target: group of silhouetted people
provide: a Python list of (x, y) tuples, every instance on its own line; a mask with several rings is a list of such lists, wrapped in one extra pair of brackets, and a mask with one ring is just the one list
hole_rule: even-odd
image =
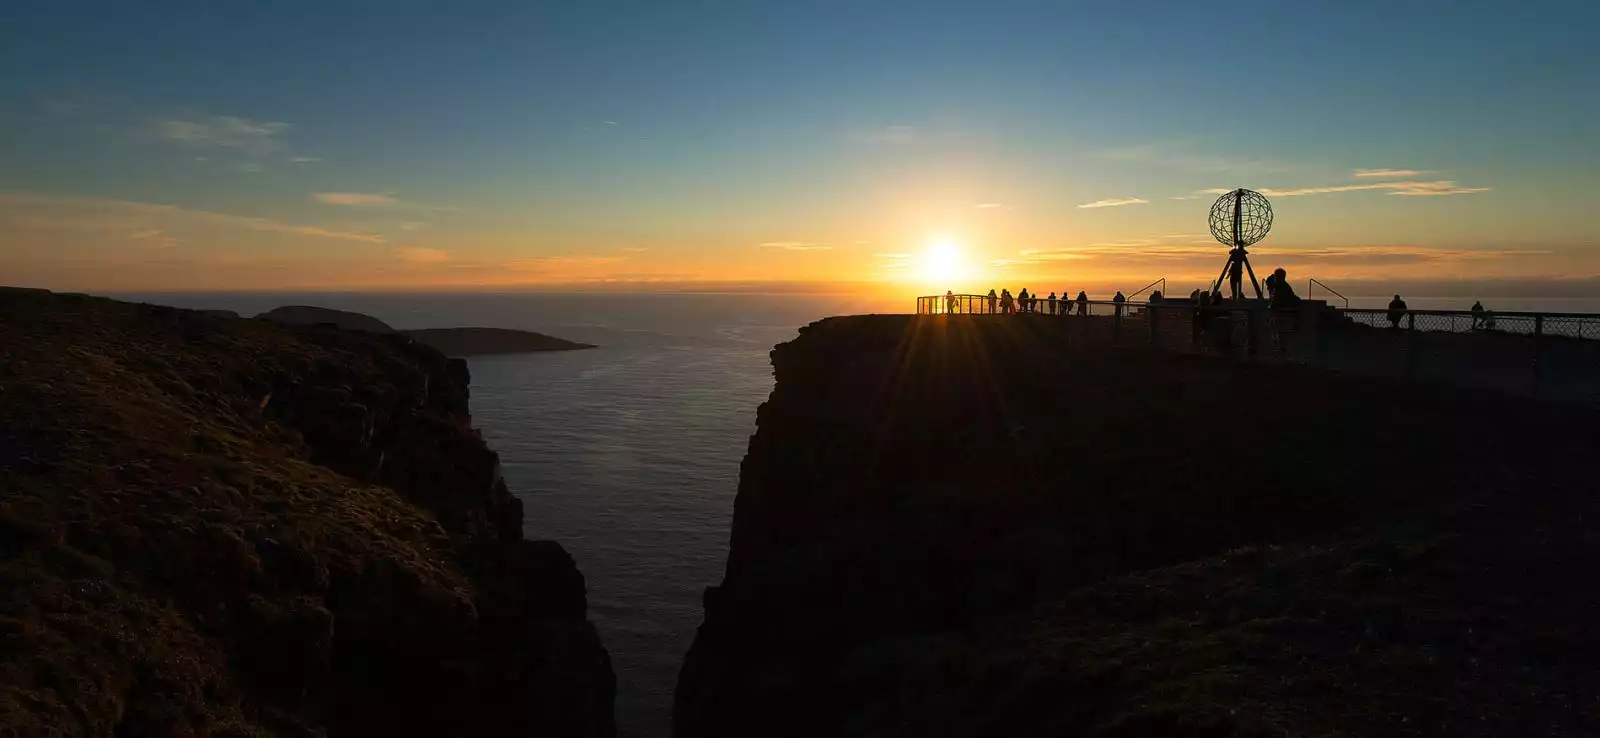
[[(1080, 291), (1075, 298), (1068, 297), (1068, 292), (1063, 290), (1059, 299), (1055, 292), (1051, 292), (1047, 297), (1041, 297), (1023, 288), (1014, 297), (1008, 289), (1001, 289), (998, 294), (992, 288), (984, 299), (982, 312), (1011, 315), (1020, 314), (1068, 315), (1072, 313), (1075, 302), (1077, 315), (1088, 315), (1090, 299), (1085, 291)], [(1125, 299), (1119, 291), (1113, 301), (1120, 303)]]

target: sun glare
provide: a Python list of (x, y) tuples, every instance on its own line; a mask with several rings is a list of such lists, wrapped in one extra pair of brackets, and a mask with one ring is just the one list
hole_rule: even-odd
[(948, 240), (941, 239), (934, 242), (923, 254), (923, 277), (930, 282), (947, 283), (960, 278), (962, 271), (961, 256), (960, 251), (954, 243)]

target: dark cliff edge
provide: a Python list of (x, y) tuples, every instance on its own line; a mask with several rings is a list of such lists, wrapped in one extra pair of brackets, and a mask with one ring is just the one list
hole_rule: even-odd
[(595, 348), (593, 344), (575, 342), (531, 331), (499, 328), (473, 327), (397, 330), (377, 318), (358, 313), (311, 306), (282, 306), (261, 314), (257, 318), (288, 325), (318, 325), (338, 327), (342, 329), (384, 334), (399, 333), (452, 357), (500, 354), (575, 350)]
[(1597, 498), (1592, 459), (1600, 426), (1594, 413), (1444, 387), (1151, 352), (1072, 346), (1049, 318), (864, 316), (820, 321), (771, 353), (777, 381), (743, 461), (725, 580), (705, 593), (705, 620), (680, 674), (673, 721), (677, 737), (1095, 735), (1099, 736), (1576, 735), (1600, 731), (1600, 657)]
[(0, 289), (0, 735), (122, 736), (611, 736), (614, 674), (586, 608), (585, 579), (559, 544), (522, 538), (522, 506), (501, 480), (498, 457), (470, 426), (467, 365), (402, 337), (268, 322), (33, 290)]

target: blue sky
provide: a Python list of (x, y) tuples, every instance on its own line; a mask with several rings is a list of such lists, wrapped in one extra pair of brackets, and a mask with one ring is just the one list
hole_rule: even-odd
[(1280, 221), (1264, 248), (1284, 262), (1327, 275), (1429, 274), (1573, 277), (1600, 274), (1595, 226), (1585, 217), (1596, 197), (1600, 4), (1580, 2), (1098, 2), (350, 2), (25, 2), (9, 4), (0, 28), (0, 118), (1, 268), (44, 286), (187, 288), (605, 283), (717, 280), (915, 279), (929, 241), (957, 242), (970, 280), (1083, 273), (1106, 279), (1210, 272), (1213, 257), (1199, 241), (1210, 189), (1247, 186), (1273, 194)]

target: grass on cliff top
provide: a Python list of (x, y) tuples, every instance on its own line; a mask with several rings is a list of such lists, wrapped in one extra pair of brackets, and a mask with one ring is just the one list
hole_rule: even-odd
[(241, 674), (276, 669), (281, 676), (310, 678), (326, 667), (331, 600), (371, 589), (399, 593), (387, 599), (416, 609), (415, 620), (472, 618), (471, 586), (449, 557), (451, 542), (437, 522), (387, 489), (362, 484), (306, 462), (296, 433), (261, 417), (261, 401), (277, 377), (313, 377), (338, 386), (426, 380), (378, 337), (347, 336), (328, 342), (263, 323), (87, 298), (0, 289), (0, 735), (292, 735), (312, 732), (301, 703), (316, 695), (272, 693), (273, 685), (249, 683)]

